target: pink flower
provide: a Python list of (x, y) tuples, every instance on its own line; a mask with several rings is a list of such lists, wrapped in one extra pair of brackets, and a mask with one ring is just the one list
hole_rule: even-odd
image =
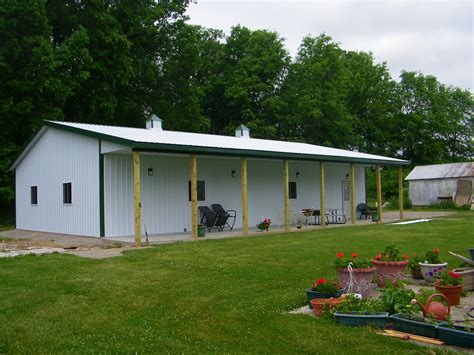
[(382, 257), (382, 255), (380, 254), (376, 255), (375, 258), (376, 260), (380, 260)]
[(345, 255), (341, 252), (340, 252), (336, 255), (338, 259), (339, 258), (343, 258), (344, 256)]

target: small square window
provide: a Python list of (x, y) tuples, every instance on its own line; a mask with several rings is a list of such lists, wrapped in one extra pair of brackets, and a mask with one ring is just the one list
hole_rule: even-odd
[[(200, 201), (205, 201), (205, 181), (197, 181), (197, 200)], [(191, 181), (188, 181), (188, 189), (189, 201), (191, 201)]]
[(66, 204), (72, 204), (72, 183), (70, 182), (66, 183), (63, 183), (63, 203)]
[(37, 186), (31, 186), (30, 190), (31, 194), (31, 204), (33, 205), (37, 205), (38, 203), (38, 190)]
[(289, 182), (289, 199), (297, 199), (297, 187), (296, 182)]

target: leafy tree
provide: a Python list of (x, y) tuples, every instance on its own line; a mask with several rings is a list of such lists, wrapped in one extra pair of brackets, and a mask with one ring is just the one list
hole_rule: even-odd
[(353, 132), (354, 117), (347, 108), (346, 102), (347, 88), (346, 84), (350, 74), (345, 61), (345, 52), (328, 36), (323, 34), (317, 37), (305, 37), (299, 49), (295, 62), (291, 64), (281, 91), (281, 95), (283, 111), (281, 115), (287, 118), (282, 121), (282, 138), (290, 139), (310, 143), (345, 148), (355, 145), (358, 141)]

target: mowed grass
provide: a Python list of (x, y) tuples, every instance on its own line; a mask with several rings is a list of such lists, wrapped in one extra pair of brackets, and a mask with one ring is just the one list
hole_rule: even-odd
[(433, 350), (412, 343), (381, 336), (371, 330), (338, 326), (332, 322), (302, 315), (292, 315), (287, 312), (305, 304), (305, 290), (314, 279), (320, 277), (336, 277), (333, 262), (337, 252), (357, 252), (362, 257), (373, 256), (389, 244), (395, 244), (410, 255), (436, 247), (441, 249), (441, 256), (455, 266), (460, 263), (448, 254), (448, 250), (465, 255), (474, 242), (474, 216), (470, 211), (428, 223), (401, 226), (375, 225), (363, 227), (348, 227), (289, 234), (263, 234), (259, 237), (213, 240), (165, 245), (130, 252), (120, 257), (101, 260), (91, 260), (69, 255), (30, 256), (0, 260), (0, 353), (97, 352), (168, 352), (335, 353), (398, 353), (405, 350), (414, 353), (428, 353)]

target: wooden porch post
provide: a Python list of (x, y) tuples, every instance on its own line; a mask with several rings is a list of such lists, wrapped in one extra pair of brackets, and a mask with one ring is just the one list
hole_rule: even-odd
[(191, 170), (190, 174), (191, 188), (191, 195), (192, 229), (193, 239), (196, 240), (198, 239), (198, 215), (197, 192), (197, 159), (195, 154), (191, 154)]
[(400, 220), (403, 221), (404, 219), (404, 198), (403, 179), (403, 167), (399, 167), (399, 204)]
[(321, 161), (319, 164), (320, 166), (320, 216), (321, 226), (322, 228), (326, 227), (325, 214), (325, 169), (324, 162)]
[(134, 198), (134, 226), (135, 246), (141, 246), (141, 201), (140, 166), (140, 152), (133, 151), (133, 182), (134, 190), (133, 188)]
[(288, 160), (285, 159), (283, 162), (283, 172), (284, 204), (284, 227), (286, 231), (290, 231), (290, 221), (289, 194), (289, 175)]
[(378, 217), (377, 219), (377, 223), (381, 223), (382, 221), (382, 214), (381, 216), (382, 210), (382, 200), (381, 181), (381, 169), (380, 165), (376, 165), (376, 182), (377, 202), (377, 213)]
[(354, 163), (350, 163), (350, 178), (351, 198), (351, 224), (355, 224), (356, 222), (356, 216), (355, 197), (355, 168)]
[(242, 210), (242, 234), (245, 236), (249, 235), (248, 234), (248, 198), (247, 175), (247, 160), (246, 158), (242, 158), (241, 163), (241, 176)]

